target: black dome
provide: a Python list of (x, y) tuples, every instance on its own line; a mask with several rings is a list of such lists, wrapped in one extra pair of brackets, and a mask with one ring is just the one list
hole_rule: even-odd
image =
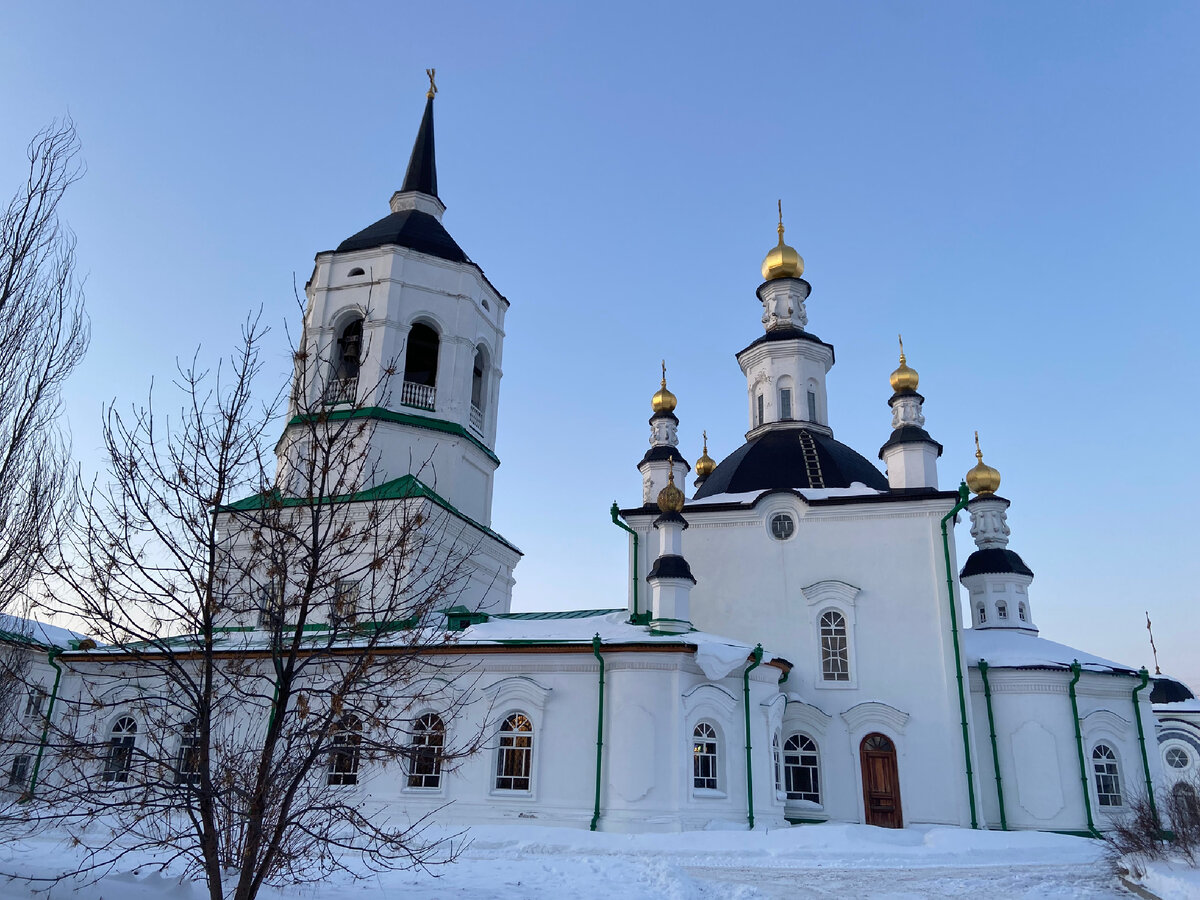
[(960, 573), (960, 577), (967, 577), (978, 574), (1006, 574), (1013, 573), (1033, 577), (1033, 573), (1016, 552), (1005, 548), (989, 548), (975, 550), (968, 558)]
[(887, 491), (889, 486), (886, 478), (872, 463), (849, 447), (821, 433), (802, 427), (771, 430), (747, 442), (723, 460), (696, 491), (695, 499), (726, 493), (741, 493), (766, 490), (845, 488), (858, 481), (875, 490)]
[(464, 252), (435, 217), (419, 210), (410, 209), (390, 214), (342, 242), (337, 248), (338, 252), (371, 249), (390, 244), (406, 247), (439, 258), (454, 262), (470, 262)]
[(1150, 698), (1152, 704), (1166, 704), (1195, 699), (1191, 690), (1181, 682), (1170, 677), (1153, 677)]

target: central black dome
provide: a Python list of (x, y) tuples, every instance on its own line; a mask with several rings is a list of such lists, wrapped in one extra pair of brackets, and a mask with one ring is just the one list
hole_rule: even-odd
[(845, 488), (856, 482), (885, 492), (889, 487), (886, 477), (868, 460), (849, 447), (819, 432), (802, 427), (783, 429), (773, 429), (747, 442), (723, 460), (696, 491), (695, 499), (726, 493), (742, 493), (767, 490)]

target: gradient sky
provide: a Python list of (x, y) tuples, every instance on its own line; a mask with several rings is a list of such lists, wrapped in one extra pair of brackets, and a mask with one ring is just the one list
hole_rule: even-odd
[[(281, 383), (289, 369), (285, 324), (299, 323), (292, 287), (309, 278), (313, 257), (383, 215), (401, 179), (421, 112), (428, 66), (438, 67), (437, 162), (447, 228), (509, 299), (493, 525), (527, 552), (517, 570), (516, 609), (623, 606), (627, 542), (607, 518), (610, 503), (636, 504), (659, 358), (667, 357), (684, 455), (695, 461), (702, 427), (718, 460), (743, 442), (746, 386), (732, 355), (761, 332), (758, 264), (775, 239), (775, 200), (782, 197), (789, 240), (807, 260), (809, 328), (838, 348), (828, 392), (835, 435), (872, 459), (891, 429), (887, 381), (901, 330), (926, 401), (927, 430), (945, 445), (941, 484), (951, 488), (973, 462), (972, 430), (979, 428), (987, 461), (1002, 470), (1015, 548), (1037, 573), (1030, 599), (1043, 636), (1132, 664), (1151, 664), (1143, 611), (1153, 615), (1162, 666), (1200, 688), (1198, 553), (1189, 547), (1197, 484), (1197, 250), (1200, 201), (1200, 6), (1193, 3), (1038, 3), (554, 3), (7, 3), (0, 17), (0, 194), (16, 188), (28, 138), (55, 116), (75, 117), (89, 171), (64, 205), (77, 236), (94, 336), (89, 356), (68, 387), (67, 407), (76, 453), (87, 470), (100, 466), (99, 415), (105, 402), (134, 403), (197, 348), (211, 360), (232, 347), (246, 313), (261, 306), (276, 328), (269, 381)], [(960, 557), (971, 549), (967, 527), (958, 526)]]

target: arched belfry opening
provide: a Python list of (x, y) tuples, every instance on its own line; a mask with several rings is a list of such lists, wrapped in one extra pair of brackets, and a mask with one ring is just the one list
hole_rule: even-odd
[(357, 397), (358, 379), (362, 361), (363, 343), (363, 319), (358, 316), (345, 325), (337, 339), (332, 362), (332, 374), (325, 391), (325, 402), (329, 404), (354, 403)]
[(472, 376), (470, 422), (473, 428), (482, 433), (484, 426), (484, 415), (488, 391), (487, 374), (489, 366), (488, 356), (486, 348), (481, 344), (475, 348)]
[(439, 337), (436, 331), (428, 325), (419, 322), (413, 324), (409, 332), (405, 356), (405, 367), (401, 401), (405, 405), (431, 411), (435, 410), (436, 390), (436, 380), (439, 350)]

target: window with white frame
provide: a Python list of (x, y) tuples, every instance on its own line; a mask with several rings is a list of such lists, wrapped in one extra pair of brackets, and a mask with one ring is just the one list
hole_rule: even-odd
[(756, 417), (755, 422), (756, 426), (763, 424), (765, 419), (764, 398), (764, 394), (758, 393), (756, 400)]
[(259, 610), (258, 626), (262, 628), (269, 629), (276, 629), (283, 626), (284, 618), (284, 588), (281, 580), (273, 578), (260, 585), (258, 602)]
[(998, 602), (996, 605), (997, 617), (1002, 620), (1008, 619), (1008, 612), (1006, 603), (1002, 602)]
[(102, 778), (106, 782), (124, 783), (128, 781), (131, 772), (136, 741), (137, 727), (136, 721), (132, 717), (122, 716), (114, 723), (110, 731)]
[(791, 420), (793, 417), (792, 402), (792, 390), (789, 388), (781, 388), (779, 392), (780, 408), (780, 416), (781, 420)]
[(1020, 621), (1027, 621), (1027, 614), (1026, 607), (1024, 603), (1018, 603), (1018, 617)]
[(808, 417), (808, 421), (813, 422), (817, 422), (817, 397), (815, 391), (809, 390), (807, 393)]
[(342, 717), (332, 738), (332, 748), (329, 754), (327, 776), (327, 784), (331, 786), (348, 786), (358, 784), (361, 758), (361, 722), (354, 715), (347, 715)]
[(503, 722), (498, 737), (495, 786), (495, 790), (527, 792), (531, 790), (532, 755), (533, 751), (534, 732), (531, 720), (522, 712), (510, 714)]
[(786, 741), (783, 754), (784, 774), (784, 783), (787, 799), (809, 801), (820, 805), (819, 758), (817, 744), (805, 734), (793, 734)]
[(830, 610), (823, 613), (819, 621), (822, 668), (822, 678), (826, 681), (850, 681), (848, 633), (845, 617), (837, 610)]
[(8, 788), (22, 790), (27, 786), (30, 779), (30, 773), (33, 757), (29, 754), (19, 754), (13, 757), (8, 780)]
[(414, 720), (409, 748), (410, 756), (409, 774), (407, 782), (408, 788), (429, 789), (438, 789), (441, 785), (442, 761), (445, 733), (445, 727), (441, 718), (433, 713), (427, 713)]
[(1182, 746), (1174, 745), (1167, 748), (1164, 753), (1164, 760), (1169, 768), (1182, 769), (1187, 768), (1190, 762), (1190, 756)]
[(795, 524), (791, 515), (785, 512), (781, 512), (773, 515), (770, 521), (770, 525), (771, 535), (777, 540), (783, 541), (788, 539), (793, 535), (795, 528)]
[(330, 622), (336, 625), (341, 624), (354, 625), (359, 612), (360, 590), (360, 585), (358, 581), (349, 579), (337, 579), (334, 584), (330, 612)]
[(1092, 753), (1092, 759), (1098, 803), (1102, 807), (1122, 807), (1122, 799), (1118, 761), (1115, 752), (1107, 744), (1101, 743), (1095, 746)]
[(22, 717), (25, 722), (34, 722), (41, 719), (47, 698), (46, 692), (39, 688), (31, 688), (27, 696), (26, 702), (23, 712)]
[(717, 732), (714, 726), (707, 722), (700, 722), (695, 727), (693, 733), (693, 788), (699, 790), (719, 790), (719, 748)]
[(180, 730), (179, 746), (176, 759), (175, 776), (176, 785), (186, 785), (197, 786), (201, 783), (200, 764), (200, 745), (198, 719), (192, 718), (183, 724)]
[(980, 624), (986, 623), (987, 619), (986, 607), (983, 605), (979, 605), (977, 609), (978, 615), (978, 620)]
[(772, 738), (772, 756), (774, 772), (774, 778), (775, 788), (777, 795), (783, 793), (782, 755), (779, 732), (776, 732)]

